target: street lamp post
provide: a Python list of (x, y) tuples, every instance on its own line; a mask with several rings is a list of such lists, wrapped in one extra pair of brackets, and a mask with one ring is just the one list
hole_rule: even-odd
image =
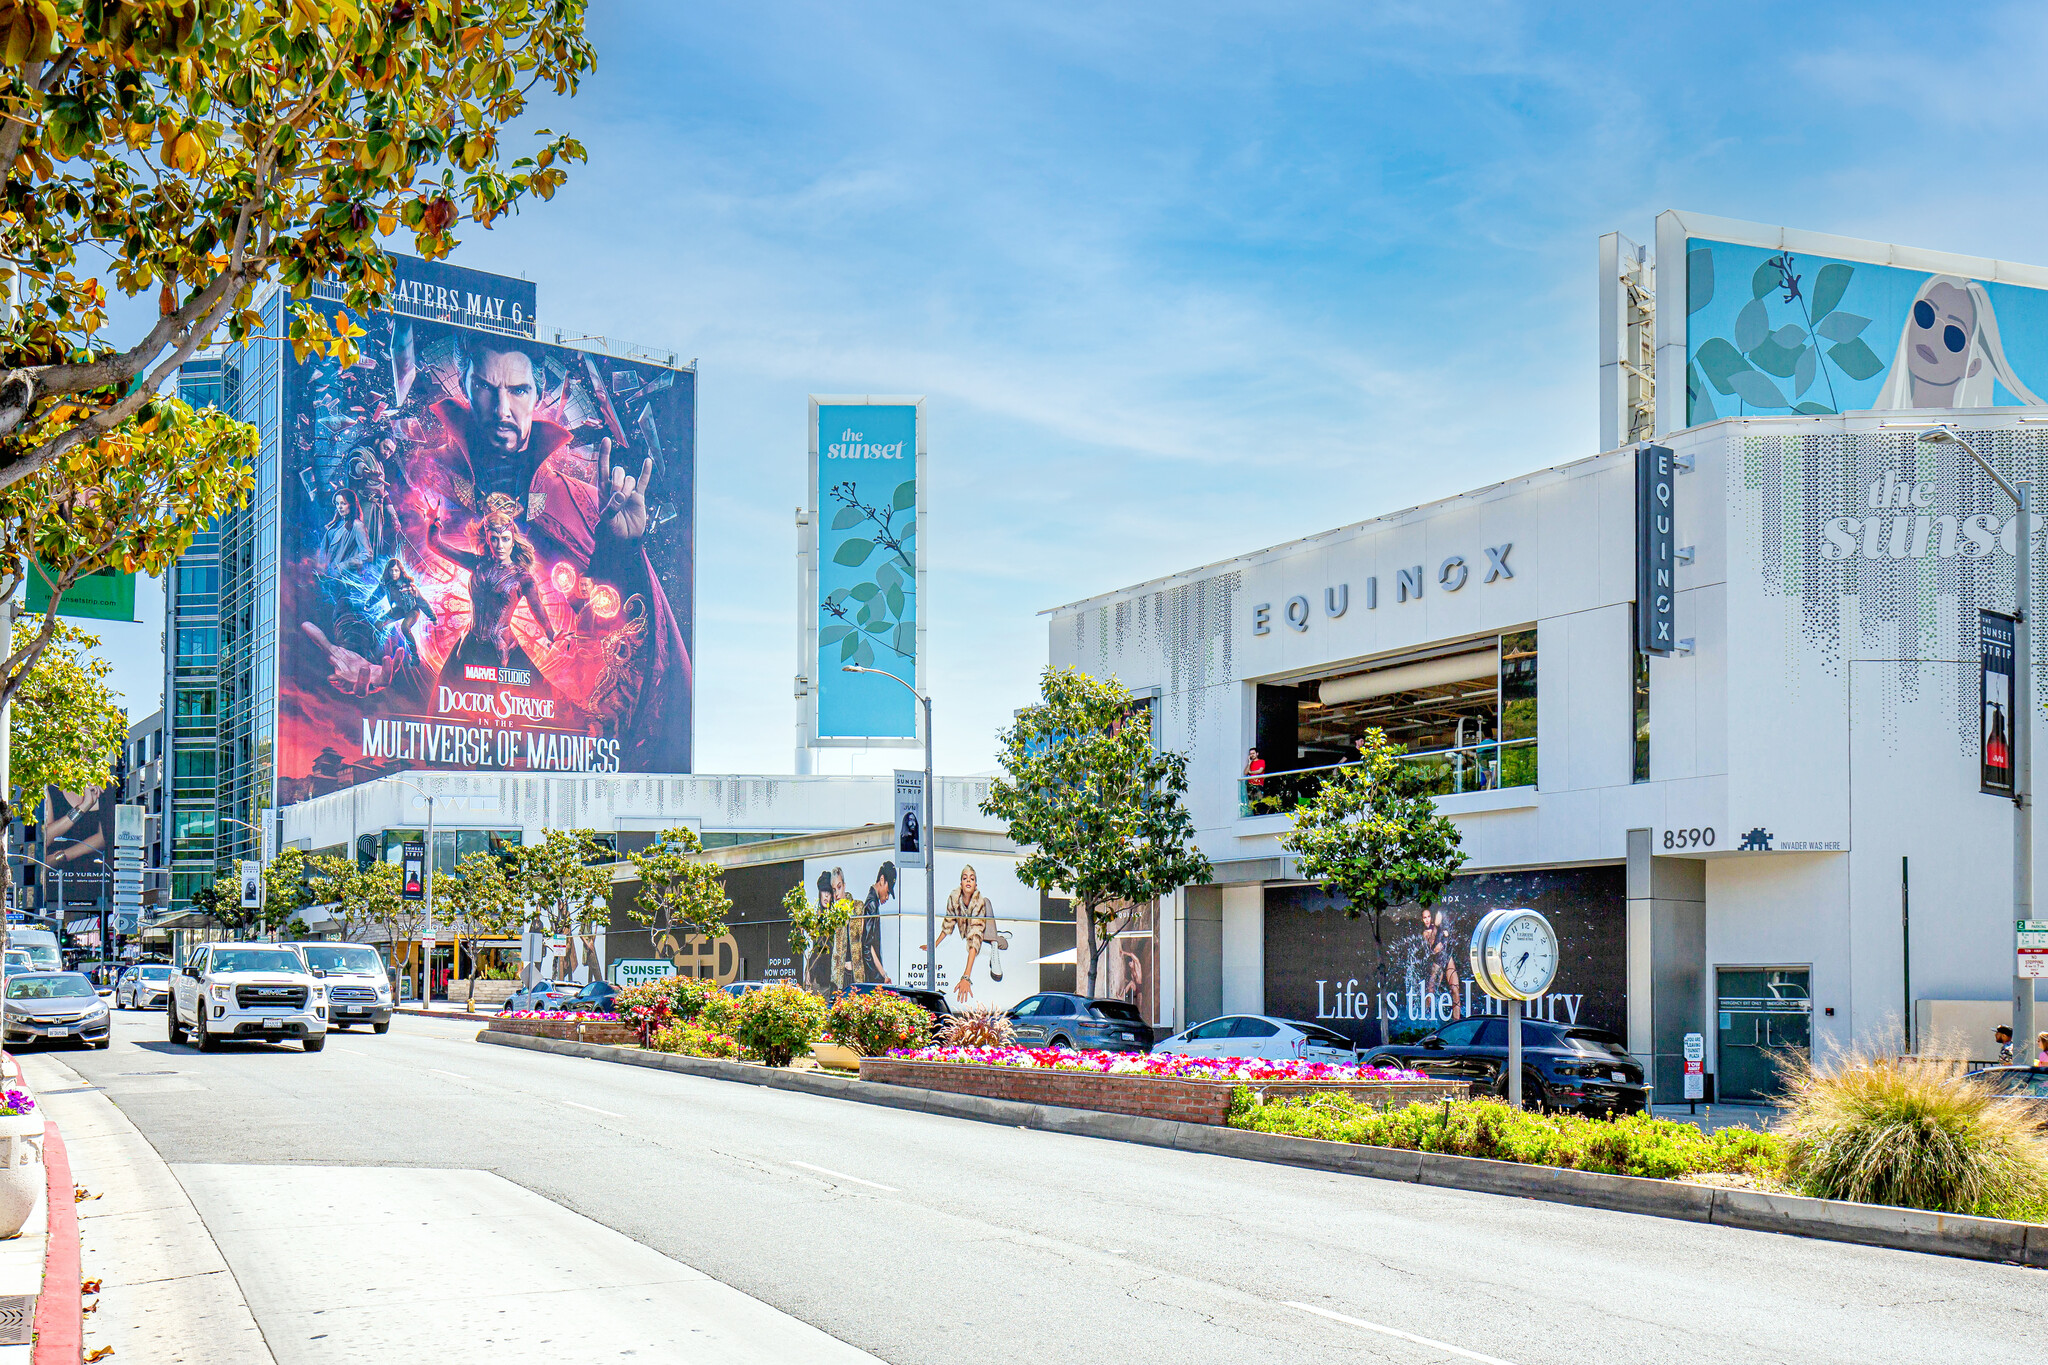
[[(2029, 480), (2008, 481), (1952, 427), (1941, 426), (1922, 432), (1919, 439), (1937, 444), (1952, 444), (1962, 449), (2015, 504), (2015, 696), (2013, 734), (2013, 919), (2021, 924), (2032, 919), (2033, 879), (2031, 781), (2031, 739), (2034, 722), (2033, 663), (2030, 642), (2030, 544), (2032, 535)], [(2011, 992), (2013, 1037), (2022, 1045), (2033, 1036), (2033, 979), (2019, 975), (2015, 961)]]
[(936, 964), (936, 853), (934, 775), (932, 737), (932, 704), (930, 698), (907, 681), (888, 671), (849, 664), (842, 666), (842, 671), (875, 674), (886, 677), (905, 687), (922, 704), (924, 721), (924, 795), (921, 834), (927, 885), (926, 989), (937, 991)]
[[(217, 819), (222, 822), (238, 826), (255, 835), (259, 864), (263, 858), (265, 841), (263, 831), (249, 822), (223, 815), (217, 815)], [(239, 905), (241, 883), (239, 865), (236, 870), (235, 884), (237, 888), (237, 898)]]
[[(387, 777), (383, 779), (411, 791), (425, 800), (427, 809), (425, 832), (425, 852), (422, 887), (426, 929), (431, 930), (433, 923), (433, 893), (435, 858), (434, 835), (435, 811), (435, 797), (416, 786), (397, 777)], [(431, 989), (431, 950), (423, 936), (419, 1004), (422, 1009), (429, 1008)]]

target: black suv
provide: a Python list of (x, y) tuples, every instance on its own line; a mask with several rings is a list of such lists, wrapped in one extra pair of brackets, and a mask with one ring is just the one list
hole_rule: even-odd
[(1018, 1047), (1071, 1048), (1117, 1052), (1149, 1052), (1154, 1035), (1134, 1005), (1119, 999), (1091, 999), (1068, 993), (1042, 993), (1026, 999), (1008, 1010)]
[[(1627, 1052), (1622, 1040), (1607, 1031), (1525, 1019), (1522, 1025), (1524, 1105), (1594, 1115), (1646, 1113), (1650, 1098), (1640, 1064)], [(1413, 1043), (1377, 1047), (1362, 1059), (1362, 1065), (1406, 1066), (1436, 1078), (1471, 1081), (1476, 1092), (1506, 1097), (1507, 1020), (1484, 1016), (1456, 1021)]]

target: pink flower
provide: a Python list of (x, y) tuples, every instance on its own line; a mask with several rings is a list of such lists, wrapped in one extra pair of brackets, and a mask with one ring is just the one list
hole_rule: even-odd
[(930, 1046), (891, 1052), (891, 1057), (919, 1061), (1214, 1081), (1415, 1081), (1427, 1078), (1411, 1070), (1288, 1060), (1188, 1057), (1175, 1054), (1141, 1054), (1014, 1048)]

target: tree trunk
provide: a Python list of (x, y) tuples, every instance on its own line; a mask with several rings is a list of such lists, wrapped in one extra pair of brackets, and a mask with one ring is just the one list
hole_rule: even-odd
[(1092, 904), (1080, 908), (1077, 917), (1086, 923), (1087, 947), (1086, 995), (1091, 999), (1096, 997), (1100, 958), (1107, 945), (1107, 940), (1102, 936)]

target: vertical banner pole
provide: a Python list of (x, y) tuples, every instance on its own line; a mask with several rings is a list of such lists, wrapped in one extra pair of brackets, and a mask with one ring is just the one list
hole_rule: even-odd
[[(2019, 480), (2014, 490), (2017, 509), (2015, 544), (2015, 713), (2013, 718), (2014, 768), (2014, 918), (2020, 925), (2032, 920), (2033, 855), (2032, 850), (2031, 745), (2035, 719), (2033, 697), (2033, 659), (2030, 641), (2030, 613), (2031, 483)], [(2032, 1041), (2034, 980), (2019, 974), (2015, 951), (2012, 982), (2013, 1030), (2015, 1042), (2024, 1048)]]
[(1522, 1042), (1522, 1030), (1523, 1002), (1517, 998), (1510, 998), (1507, 1003), (1508, 1021), (1508, 1096), (1510, 1107), (1518, 1111), (1523, 1107)]

